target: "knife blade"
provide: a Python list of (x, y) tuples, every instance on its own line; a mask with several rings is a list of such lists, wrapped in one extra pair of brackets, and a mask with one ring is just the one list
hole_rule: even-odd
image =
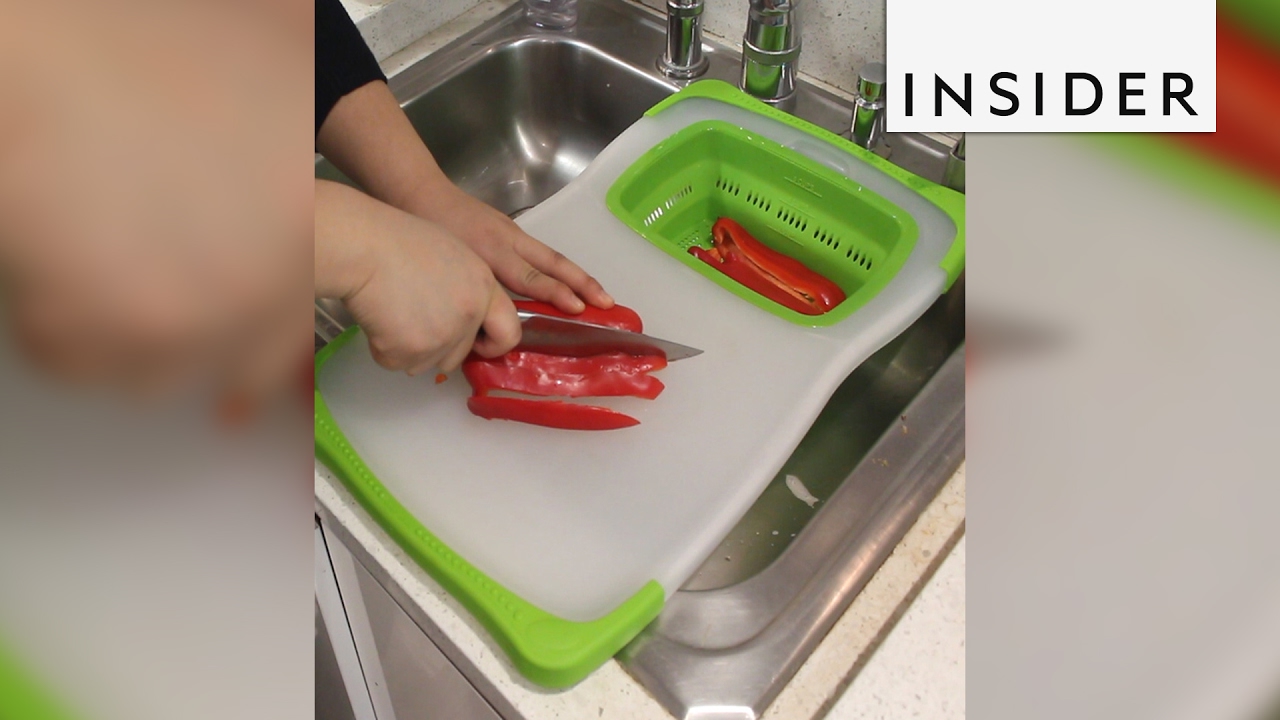
[(695, 356), (704, 352), (699, 349), (638, 333), (521, 310), (516, 312), (522, 323), (522, 338), (516, 349), (553, 354), (576, 356), (586, 356), (611, 352), (622, 352), (633, 355), (662, 355), (670, 362)]

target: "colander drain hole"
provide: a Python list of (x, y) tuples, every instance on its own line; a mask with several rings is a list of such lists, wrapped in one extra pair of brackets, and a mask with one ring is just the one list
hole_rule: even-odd
[(668, 198), (646, 216), (643, 222), (646, 227), (653, 225), (659, 219), (678, 202), (683, 198), (692, 193), (693, 189), (691, 185), (686, 185)]
[(772, 204), (769, 200), (753, 191), (748, 191), (746, 198), (747, 201), (758, 208), (767, 212), (771, 210)]
[(733, 195), (736, 197), (740, 194), (740, 185), (722, 177), (717, 179), (715, 186), (716, 188)]

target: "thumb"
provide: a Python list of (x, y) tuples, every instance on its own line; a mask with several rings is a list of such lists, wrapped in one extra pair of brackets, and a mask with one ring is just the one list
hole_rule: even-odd
[(521, 338), (521, 325), (511, 298), (499, 288), (495, 288), (487, 313), (481, 327), (481, 331), (474, 345), (475, 352), (484, 357), (496, 357), (506, 353), (516, 346)]

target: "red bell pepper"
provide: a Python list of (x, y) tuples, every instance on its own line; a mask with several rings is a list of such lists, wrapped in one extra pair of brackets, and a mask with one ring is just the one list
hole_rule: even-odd
[(689, 252), (740, 284), (771, 300), (800, 313), (811, 315), (817, 314), (810, 305), (798, 299), (795, 295), (784, 290), (736, 256), (718, 258), (713, 254), (714, 250), (708, 250), (694, 245)]
[(691, 247), (690, 253), (752, 290), (797, 312), (808, 315), (819, 315), (829, 311), (845, 299), (846, 295), (835, 283), (810, 269), (797, 260), (771, 249), (753, 237), (738, 223), (728, 218), (719, 218), (712, 228), (713, 248)]
[(662, 381), (645, 373), (665, 367), (668, 362), (661, 356), (634, 356), (619, 352), (585, 357), (560, 356), (524, 351), (513, 351), (501, 357), (490, 359), (477, 358), (466, 362), (462, 367), (465, 376), (474, 389), (501, 389), (539, 396), (582, 397), (631, 396), (654, 400), (664, 388)]
[(532, 400), (517, 398), (477, 395), (468, 399), (468, 408), (474, 414), (485, 419), (503, 419), (561, 429), (586, 430), (604, 430), (617, 429), (638, 425), (639, 421), (630, 416), (605, 407), (572, 403), (553, 400)]
[(526, 300), (518, 300), (514, 302), (517, 309), (599, 325), (640, 333), (643, 332), (643, 322), (635, 311), (625, 306), (617, 305), (605, 310), (589, 306), (580, 314), (575, 315), (564, 312), (552, 305), (538, 301)]
[[(665, 389), (662, 382), (646, 373), (663, 368), (668, 364), (663, 356), (633, 356), (623, 353), (610, 353), (584, 357), (551, 355), (517, 350), (498, 358), (486, 359), (473, 354), (462, 365), (463, 373), (474, 390), (467, 407), (473, 414), (488, 419), (504, 419), (562, 429), (597, 430), (617, 429), (638, 424), (639, 420), (605, 407), (554, 401), (490, 396), (492, 390), (503, 390), (544, 397), (632, 396), (653, 400)], [(619, 305), (604, 311), (592, 307), (578, 315), (565, 314), (547, 304), (530, 301), (516, 301), (517, 308), (639, 332), (643, 323), (633, 310)]]

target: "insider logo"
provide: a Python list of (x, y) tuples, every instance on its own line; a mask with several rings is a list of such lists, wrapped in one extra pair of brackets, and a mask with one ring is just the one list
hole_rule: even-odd
[(913, 117), (919, 106), (936, 117), (943, 117), (945, 105), (949, 103), (967, 115), (986, 113), (1006, 118), (1021, 112), (1044, 116), (1047, 112), (1075, 116), (1087, 116), (1100, 111), (1105, 102), (1113, 103), (1115, 112), (1122, 116), (1142, 116), (1148, 113), (1148, 103), (1153, 104), (1151, 111), (1166, 116), (1178, 111), (1192, 117), (1198, 115), (1190, 100), (1195, 86), (1192, 76), (1182, 72), (1163, 72), (1152, 88), (1148, 84), (1148, 74), (1144, 72), (1120, 72), (1110, 79), (1110, 94), (1098, 76), (1087, 72), (1067, 72), (1049, 79), (1050, 92), (1046, 92), (1046, 73), (1036, 72), (1029, 77), (1024, 74), (1020, 84), (1017, 72), (994, 72), (975, 94), (973, 73), (964, 73), (962, 81), (952, 85), (939, 74), (932, 74), (931, 87), (918, 95), (915, 74), (910, 72), (903, 74), (903, 90), (900, 96), (905, 117)]
[(1216, 124), (1216, 7), (1213, 0), (1184, 0), (1174, 6), (1153, 4), (1147, 0), (1075, 0), (1069, 4), (998, 0), (886, 0), (886, 129), (892, 132), (1213, 132)]

